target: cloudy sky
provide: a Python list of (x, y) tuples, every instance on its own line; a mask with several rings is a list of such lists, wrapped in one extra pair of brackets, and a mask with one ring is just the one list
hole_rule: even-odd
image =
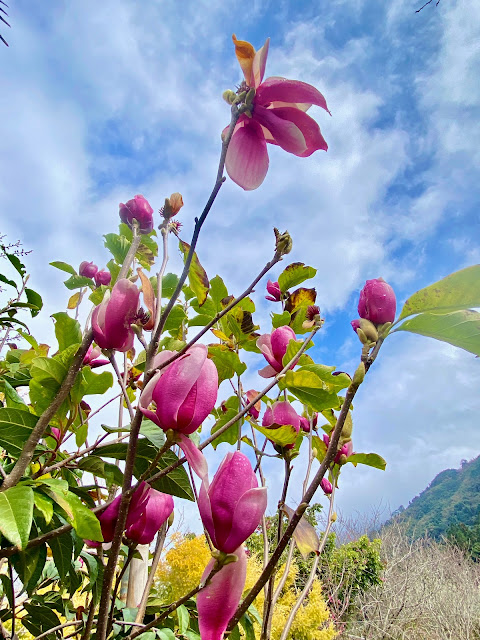
[[(415, 0), (344, 0), (328, 1), (254, 0), (250, 3), (227, 0), (103, 0), (52, 0), (42, 3), (10, 0), (8, 27), (0, 27), (11, 47), (1, 47), (0, 231), (33, 251), (27, 259), (33, 285), (44, 295), (46, 306), (34, 329), (45, 342), (52, 336), (50, 314), (64, 308), (68, 297), (59, 271), (47, 266), (53, 259), (77, 264), (85, 258), (103, 266), (108, 259), (101, 235), (116, 230), (118, 203), (142, 192), (156, 209), (172, 191), (181, 191), (185, 204), (180, 216), (186, 241), (213, 185), (219, 156), (220, 132), (230, 119), (221, 93), (242, 80), (231, 42), (231, 33), (260, 47), (268, 36), (271, 41), (266, 75), (298, 79), (315, 85), (325, 96), (333, 117), (316, 107), (311, 108), (330, 147), (304, 160), (270, 147), (270, 170), (261, 188), (248, 193), (227, 180), (207, 221), (197, 251), (210, 276), (221, 273), (231, 292), (240, 293), (273, 254), (273, 226), (291, 231), (295, 246), (289, 258), (318, 267), (315, 283), (325, 325), (315, 347), (316, 360), (352, 372), (361, 350), (348, 322), (355, 317), (358, 293), (366, 279), (382, 276), (394, 286), (400, 304), (410, 293), (458, 269), (479, 262), (480, 132), (480, 6), (477, 0), (445, 0), (414, 13), (422, 3)], [(392, 510), (416, 496), (439, 471), (480, 454), (480, 361), (471, 355), (425, 338), (398, 334), (388, 339), (355, 404), (354, 449), (381, 453), (389, 463), (385, 472), (349, 467), (343, 473), (338, 505), (344, 513), (366, 512), (381, 502)], [(257, 319), (265, 323), (274, 307), (264, 300), (262, 286), (256, 292)], [(254, 357), (248, 379), (259, 389), (261, 360)], [(181, 263), (172, 247), (171, 270)]]

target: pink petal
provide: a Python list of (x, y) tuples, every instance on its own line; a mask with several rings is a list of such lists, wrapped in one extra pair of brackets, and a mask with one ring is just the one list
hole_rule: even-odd
[(110, 344), (110, 348), (115, 348), (120, 351), (128, 351), (133, 345), (134, 336), (130, 326), (135, 319), (139, 301), (139, 291), (137, 287), (127, 279), (121, 279), (114, 285), (105, 315), (104, 333)]
[(292, 122), (277, 116), (274, 109), (267, 109), (260, 105), (255, 105), (254, 116), (255, 121), (259, 122), (264, 127), (268, 129), (277, 144), (286, 151), (297, 155), (301, 155), (306, 150), (307, 146), (304, 136), (300, 129)]
[[(295, 332), (289, 326), (283, 326), (274, 330), (271, 335), (271, 344), (273, 356), (274, 359), (281, 364), (284, 356), (287, 350), (288, 345), (291, 340), (296, 340)], [(279, 370), (283, 369), (283, 363), (282, 366)]]
[(185, 401), (196, 381), (207, 356), (207, 347), (202, 344), (196, 344), (188, 350), (186, 354), (167, 367), (158, 382), (153, 392), (152, 396), (157, 406), (157, 415), (164, 429), (177, 429), (177, 415), (180, 408)]
[(205, 476), (201, 485), (198, 497), (198, 507), (203, 524), (211, 539), (213, 545), (217, 548), (217, 543), (215, 533), (215, 528), (210, 500), (208, 492), (209, 487), (208, 478), (209, 477)]
[(102, 304), (93, 309), (92, 318), (92, 325), (93, 337), (96, 343), (103, 348), (109, 348), (106, 339), (103, 328), (105, 324), (100, 322), (100, 318), (103, 310)]
[(182, 434), (180, 440), (179, 445), (186, 457), (188, 462), (193, 470), (201, 480), (208, 476), (208, 465), (205, 457), (192, 440), (187, 436)]
[(252, 68), (252, 72), (254, 79), (254, 85), (256, 89), (262, 81), (264, 76), (269, 46), (270, 38), (267, 38), (264, 45), (260, 49), (255, 52), (255, 56), (253, 62)]
[(186, 434), (193, 433), (202, 423), (212, 410), (217, 399), (218, 391), (218, 373), (215, 365), (212, 360), (207, 359), (203, 365), (198, 379), (194, 386), (195, 392), (195, 402), (193, 407), (193, 411), (187, 425), (184, 420), (184, 416), (190, 415), (190, 410), (188, 413), (184, 412), (185, 402), (179, 410), (177, 418), (178, 430)]
[(144, 482), (142, 482), (135, 491), (131, 499), (128, 511), (126, 523), (126, 529), (136, 522), (144, 512), (147, 505), (150, 488), (148, 484)]
[(262, 184), (268, 170), (269, 162), (265, 139), (260, 124), (245, 116), (245, 119), (238, 123), (236, 127), (228, 148), (225, 166), (231, 179), (245, 190), (254, 190)]
[[(239, 603), (244, 589), (246, 577), (247, 559), (243, 546), (234, 551), (239, 561), (224, 566), (212, 579), (208, 585), (197, 594), (197, 603), (199, 626), (200, 633), (202, 640), (222, 640), (225, 630)], [(202, 576), (202, 581), (207, 578), (214, 566), (215, 561), (213, 558), (208, 564)]]
[(302, 133), (306, 143), (306, 149), (301, 153), (295, 154), (301, 157), (306, 157), (318, 150), (327, 150), (328, 146), (321, 133), (320, 128), (316, 121), (303, 111), (293, 107), (283, 107), (267, 110), (273, 112), (278, 117), (294, 123)]
[(147, 501), (143, 512), (131, 526), (126, 528), (126, 536), (140, 544), (148, 544), (152, 542), (157, 532), (173, 511), (174, 505), (172, 496), (160, 492), (150, 488), (149, 487), (147, 495)]
[(152, 360), (151, 367), (152, 370), (157, 368), (165, 362), (176, 353), (176, 352), (168, 350), (164, 350), (157, 354), (156, 354)]
[(279, 77), (269, 77), (258, 87), (255, 98), (255, 102), (264, 106), (276, 101), (291, 103), (307, 103), (317, 105), (329, 112), (324, 96), (313, 86), (303, 82)]
[[(270, 366), (274, 369), (275, 373), (279, 372), (282, 368), (281, 363), (276, 360), (273, 354), (271, 343), (271, 334), (263, 334), (257, 339), (256, 344), (261, 351)], [(262, 377), (271, 377), (270, 375)]]
[(278, 371), (270, 365), (267, 365), (267, 366), (258, 371), (259, 375), (264, 378), (268, 378), (273, 377), (278, 373)]
[(222, 552), (231, 553), (253, 533), (259, 524), (265, 512), (267, 505), (267, 487), (261, 488), (253, 488), (243, 494), (238, 502), (236, 506), (231, 525), (231, 531), (229, 536), (222, 546)]

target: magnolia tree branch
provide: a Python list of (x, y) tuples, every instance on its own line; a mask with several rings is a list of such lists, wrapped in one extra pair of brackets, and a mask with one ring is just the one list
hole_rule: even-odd
[(4, 491), (16, 485), (22, 477), (33, 458), (36, 446), (42, 438), (49, 423), (68, 395), (74, 384), (78, 373), (82, 366), (84, 358), (93, 339), (93, 334), (90, 328), (86, 333), (69, 369), (66, 376), (63, 381), (56, 396), (48, 408), (43, 412), (28, 439), (14, 467), (4, 480), (0, 488), (0, 492)]
[[(304, 513), (336, 455), (339, 441), (343, 427), (353, 400), (361, 382), (352, 381), (348, 389), (334, 429), (331, 435), (328, 449), (320, 467), (302, 498), (301, 502), (295, 511), (279, 543), (271, 556), (270, 560), (257, 581), (239, 607), (229, 623), (226, 631), (231, 631), (238, 623), (241, 618), (255, 599), (272, 574), (296, 527)], [(366, 370), (372, 365), (381, 345), (377, 346), (365, 365)]]

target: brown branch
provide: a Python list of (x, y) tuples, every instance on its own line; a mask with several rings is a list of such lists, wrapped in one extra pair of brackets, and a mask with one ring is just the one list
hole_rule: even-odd
[[(434, 0), (428, 0), (428, 1), (424, 3), (425, 4), (414, 12), (417, 13), (418, 13), (424, 9), (427, 5), (432, 4), (430, 3)], [(440, 2), (440, 0), (437, 0), (435, 6), (438, 6)]]

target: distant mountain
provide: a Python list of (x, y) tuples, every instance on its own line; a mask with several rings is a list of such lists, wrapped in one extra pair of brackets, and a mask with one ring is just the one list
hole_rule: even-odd
[(468, 462), (463, 460), (460, 469), (447, 469), (438, 474), (426, 489), (413, 499), (406, 508), (401, 507), (391, 516), (393, 521), (406, 523), (408, 532), (416, 538), (428, 532), (429, 536), (437, 538), (444, 535), (456, 525), (460, 524), (470, 526), (478, 523), (480, 515), (480, 456)]

